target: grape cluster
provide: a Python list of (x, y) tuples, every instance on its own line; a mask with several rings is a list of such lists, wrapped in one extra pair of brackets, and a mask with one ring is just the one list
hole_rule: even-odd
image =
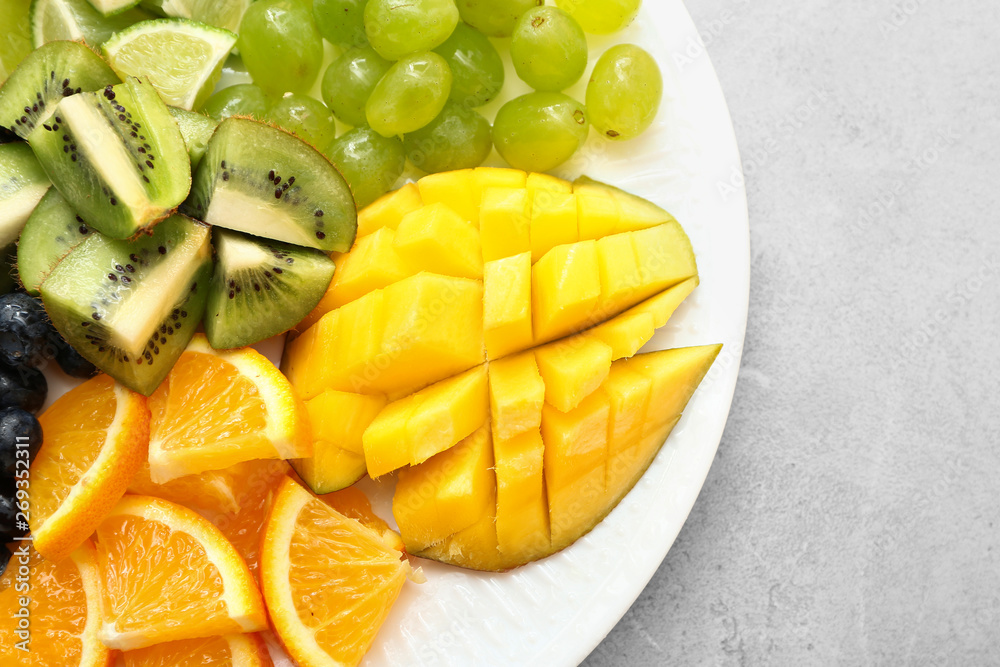
[[(264, 119), (295, 133), (324, 152), (342, 171), (361, 207), (390, 189), (405, 167), (406, 158), (422, 171), (433, 172), (479, 166), (494, 148), (515, 169), (549, 171), (571, 158), (586, 142), (591, 125), (606, 139), (625, 140), (637, 137), (652, 124), (663, 94), (661, 73), (654, 59), (639, 47), (627, 44), (612, 47), (599, 58), (587, 85), (585, 105), (562, 92), (584, 77), (589, 59), (586, 33), (605, 34), (621, 30), (635, 19), (642, 0), (555, 0), (555, 7), (540, 0), (260, 0), (252, 4), (241, 22), (238, 46), (253, 83), (224, 88), (209, 99), (202, 110), (218, 119), (237, 114)], [(506, 39), (515, 73), (536, 91), (510, 100), (498, 110), (493, 127), (477, 109), (496, 99), (504, 84), (504, 63), (493, 39)], [(341, 51), (323, 75), (321, 89), (324, 104), (305, 95), (320, 74), (324, 39)], [(354, 128), (336, 138), (336, 119)]]

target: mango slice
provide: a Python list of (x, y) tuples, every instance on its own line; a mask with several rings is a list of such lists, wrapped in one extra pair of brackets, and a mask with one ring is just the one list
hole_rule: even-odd
[(562, 412), (567, 412), (577, 407), (581, 401), (600, 387), (609, 373), (612, 362), (612, 348), (595, 337), (580, 336), (538, 347), (535, 351), (535, 356), (545, 387), (545, 401)]
[(398, 189), (383, 196), (359, 212), (357, 238), (361, 238), (383, 228), (395, 229), (406, 215), (422, 207), (423, 203), (418, 186), (414, 183), (409, 183)]
[(530, 347), (533, 339), (532, 329), (531, 270), (530, 253), (524, 253), (486, 263), (484, 273), (484, 340), (488, 358), (496, 359)]
[(489, 363), (489, 374), (490, 407), (494, 437), (499, 440), (510, 440), (527, 431), (540, 429), (542, 409), (545, 398), (546, 387), (539, 372), (534, 355), (530, 351)]

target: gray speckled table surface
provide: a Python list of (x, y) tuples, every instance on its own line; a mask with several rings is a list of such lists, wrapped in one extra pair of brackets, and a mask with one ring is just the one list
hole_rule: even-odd
[(726, 93), (744, 160), (751, 222), (752, 284), (745, 354), (731, 414), (716, 460), (691, 516), (662, 566), (630, 611), (584, 664), (588, 667), (666, 665), (983, 665), (1000, 663), (1000, 345), (1000, 38), (1000, 4), (990, 0), (949, 3), (932, 0), (783, 0), (702, 0), (688, 3)]

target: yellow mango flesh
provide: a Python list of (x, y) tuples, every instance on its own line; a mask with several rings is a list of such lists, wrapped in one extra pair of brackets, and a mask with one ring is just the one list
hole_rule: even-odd
[(487, 262), (531, 251), (530, 228), (530, 202), (527, 191), (523, 188), (491, 187), (483, 191), (480, 215), (480, 231), (483, 259)]
[(483, 278), (483, 264), (479, 233), (473, 226), (444, 204), (431, 204), (409, 214), (399, 223), (394, 236), (394, 248), (405, 265), (409, 266), (413, 272), (428, 271), (444, 275), (477, 279)]
[(491, 415), (494, 437), (499, 440), (510, 440), (525, 432), (539, 429), (546, 388), (538, 369), (534, 356), (530, 351), (489, 363), (489, 382)]
[[(610, 186), (506, 169), (481, 168), (428, 176), (378, 200), (359, 214), (359, 238), (351, 252), (336, 256), (337, 271), (326, 296), (301, 334), (287, 343), (282, 366), (302, 397), (311, 401), (331, 391), (389, 399), (361, 435), (364, 465), (374, 477), (399, 469), (397, 518), (410, 552), (477, 569), (506, 569), (554, 552), (589, 531), (631, 487), (652, 460), (717, 351), (666, 356), (634, 355), (697, 285), (697, 268), (689, 240), (673, 218), (659, 207)], [(329, 459), (354, 476), (361, 455), (347, 448), (329, 449)], [(489, 452), (470, 460), (451, 453), (466, 452), (477, 433), (489, 441)], [(331, 469), (316, 459), (304, 466)]]
[(416, 466), (400, 471), (393, 500), (393, 512), (408, 550), (415, 553), (442, 542), (450, 536), (473, 524), (486, 514), (495, 512), (496, 483), (493, 468), (493, 453), (489, 427), (483, 427), (455, 446)]
[(409, 213), (422, 207), (423, 203), (418, 186), (414, 183), (408, 183), (399, 189), (385, 195), (360, 211), (358, 215), (358, 224), (357, 237), (361, 238), (382, 228), (388, 228), (395, 229), (404, 217)]
[(538, 367), (545, 386), (545, 401), (565, 413), (577, 407), (581, 401), (600, 387), (610, 370), (612, 362), (612, 348), (594, 337), (580, 336), (538, 347), (534, 352)]
[(464, 221), (476, 228), (479, 226), (479, 192), (476, 186), (476, 181), (473, 169), (465, 169), (456, 171), (431, 174), (420, 179), (417, 184), (424, 205), (441, 204), (447, 205), (451, 209)]
[(511, 257), (487, 262), (484, 268), (484, 338), (488, 358), (496, 359), (531, 346), (532, 333), (531, 270), (530, 254), (526, 252)]
[(382, 396), (357, 394), (328, 390), (305, 403), (312, 428), (314, 453), (312, 458), (294, 460), (290, 462), (303, 480), (318, 494), (330, 493), (351, 485), (363, 477), (367, 470), (363, 452), (362, 437), (365, 430), (386, 405), (386, 399)]
[(601, 288), (598, 266), (596, 242), (586, 241), (553, 248), (532, 267), (533, 332), (536, 343), (546, 342), (570, 333), (586, 324), (594, 324), (591, 320), (595, 313), (595, 308), (601, 295)]
[(363, 435), (363, 453), (369, 465), (368, 470), (371, 477), (378, 477), (405, 465), (416, 465), (455, 445), (488, 421), (489, 400), (486, 366), (479, 366), (393, 402), (374, 418)]
[(303, 334), (287, 344), (282, 368), (302, 398), (308, 399), (329, 388), (356, 393), (381, 393), (393, 397), (402, 396), (429, 384), (462, 372), (485, 361), (482, 328), (483, 289), (480, 281), (422, 273), (368, 294), (328, 314)]
[(536, 428), (502, 441), (494, 437), (494, 454), (497, 483), (496, 518), (496, 533), (501, 554), (515, 562), (528, 562), (549, 553), (551, 544), (547, 501), (543, 469), (544, 447), (540, 431)]
[(544, 190), (538, 190), (531, 198), (530, 241), (533, 262), (537, 262), (546, 252), (559, 245), (578, 242), (579, 238), (577, 219), (578, 215), (576, 198), (574, 194)]

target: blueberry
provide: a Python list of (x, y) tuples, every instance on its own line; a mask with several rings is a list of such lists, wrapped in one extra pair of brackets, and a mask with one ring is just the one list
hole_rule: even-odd
[[(0, 411), (0, 479), (13, 480), (18, 469), (23, 470), (26, 462), (30, 466), (42, 444), (42, 429), (37, 419), (30, 413), (19, 408), (6, 408)], [(18, 460), (22, 462), (19, 467)]]
[(55, 331), (50, 338), (52, 344), (55, 349), (55, 359), (65, 373), (73, 377), (86, 379), (93, 376), (98, 372), (96, 366), (84, 358), (67, 342)]
[(11, 368), (0, 364), (0, 408), (17, 407), (36, 414), (47, 398), (47, 383), (44, 374), (40, 371), (31, 367)]
[(0, 359), (9, 365), (16, 367), (40, 365), (45, 359), (52, 328), (45, 310), (39, 301), (24, 293), (14, 292), (0, 296)]
[(5, 542), (13, 538), (21, 537), (27, 534), (28, 528), (22, 521), (20, 529), (18, 528), (16, 498), (12, 489), (0, 495), (0, 534)]

